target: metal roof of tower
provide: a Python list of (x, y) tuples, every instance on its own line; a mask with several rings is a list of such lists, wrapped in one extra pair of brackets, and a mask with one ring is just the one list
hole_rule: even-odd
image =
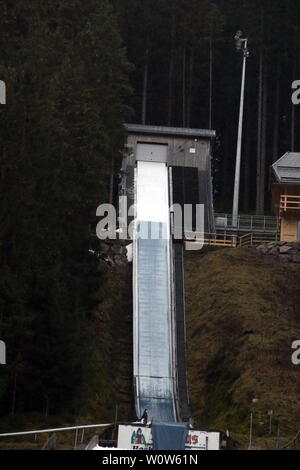
[(129, 133), (146, 134), (156, 135), (175, 136), (181, 137), (200, 138), (216, 138), (216, 131), (212, 130), (202, 129), (180, 128), (176, 127), (156, 126), (150, 126), (135, 124), (125, 124), (125, 128)]
[(294, 184), (300, 184), (300, 153), (292, 152), (288, 152), (282, 156), (279, 160), (272, 165), (273, 170), (277, 179), (279, 183)]

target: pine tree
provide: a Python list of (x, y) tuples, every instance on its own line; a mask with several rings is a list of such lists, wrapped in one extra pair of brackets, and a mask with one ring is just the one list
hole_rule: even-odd
[(85, 378), (89, 354), (93, 345), (91, 314), (96, 302), (100, 283), (97, 262), (89, 253), (95, 239), (92, 231), (96, 223), (94, 215), (99, 204), (107, 201), (112, 163), (119, 153), (124, 135), (123, 124), (128, 112), (126, 101), (130, 89), (127, 78), (129, 67), (119, 33), (116, 20), (109, 2), (92, 0), (70, 2), (58, 1), (40, 2), (4, 1), (3, 14), (0, 19), (1, 35), (0, 72), (8, 87), (8, 105), (0, 110), (1, 206), (1, 280), (0, 284), (1, 334), (7, 343), (8, 363), (0, 379), (1, 413), (29, 411), (44, 411), (52, 413), (74, 408), (85, 391)]

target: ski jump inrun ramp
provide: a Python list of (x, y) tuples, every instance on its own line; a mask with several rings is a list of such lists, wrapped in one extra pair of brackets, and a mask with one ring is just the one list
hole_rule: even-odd
[(136, 391), (137, 409), (140, 416), (146, 408), (151, 419), (166, 422), (177, 421), (175, 401), (175, 374), (174, 319), (172, 313), (171, 268), (172, 245), (170, 237), (169, 199), (168, 169), (165, 163), (138, 162), (136, 172), (136, 205), (137, 215), (134, 240), (134, 333), (134, 374)]
[(136, 210), (133, 219), (133, 330), (134, 365), (134, 389), (136, 413), (139, 418), (147, 408), (149, 421), (168, 422), (188, 421), (190, 417), (187, 388), (185, 357), (185, 326), (183, 261), (184, 241), (174, 241), (174, 222), (170, 210), (173, 204), (205, 204), (205, 230), (211, 233), (214, 229), (210, 160), (211, 162), (211, 142), (215, 135), (214, 131), (131, 125), (127, 125), (128, 137), (122, 168), (122, 178), (120, 186), (120, 196), (127, 196), (129, 208), (134, 202)]

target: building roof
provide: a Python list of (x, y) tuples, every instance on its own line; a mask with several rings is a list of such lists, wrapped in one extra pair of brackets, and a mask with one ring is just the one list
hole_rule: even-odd
[(278, 182), (284, 184), (300, 184), (300, 153), (291, 152), (287, 152), (276, 162), (272, 166), (275, 176)]
[(153, 126), (148, 126), (136, 124), (125, 124), (125, 127), (128, 133), (147, 134), (157, 135), (176, 136), (181, 137), (183, 136), (191, 138), (216, 138), (216, 131), (212, 130), (201, 129), (179, 128), (175, 127)]

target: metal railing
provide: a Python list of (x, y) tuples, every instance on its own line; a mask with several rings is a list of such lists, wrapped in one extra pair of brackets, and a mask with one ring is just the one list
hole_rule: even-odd
[(289, 210), (300, 210), (300, 196), (292, 195), (281, 195), (280, 202), (280, 210), (285, 212)]
[(246, 215), (239, 215), (237, 221), (237, 225), (233, 226), (233, 222), (232, 215), (226, 214), (215, 214), (216, 229), (219, 230), (250, 231), (274, 232), (278, 231), (279, 223), (279, 218), (274, 216), (268, 216)]
[[(20, 432), (6, 433), (0, 434), (0, 438), (3, 437), (9, 437), (26, 436), (42, 434), (56, 433), (59, 432), (75, 431), (74, 448), (76, 451), (79, 441), (81, 445), (83, 443), (84, 435), (85, 430), (92, 429), (100, 428), (104, 428), (112, 426), (111, 422), (110, 424), (102, 424), (90, 425), (76, 426), (60, 428), (37, 430)], [(79, 436), (79, 431), (81, 431), (81, 436)], [(54, 439), (53, 437), (52, 435), (52, 439)], [(56, 442), (56, 437), (55, 440)]]

